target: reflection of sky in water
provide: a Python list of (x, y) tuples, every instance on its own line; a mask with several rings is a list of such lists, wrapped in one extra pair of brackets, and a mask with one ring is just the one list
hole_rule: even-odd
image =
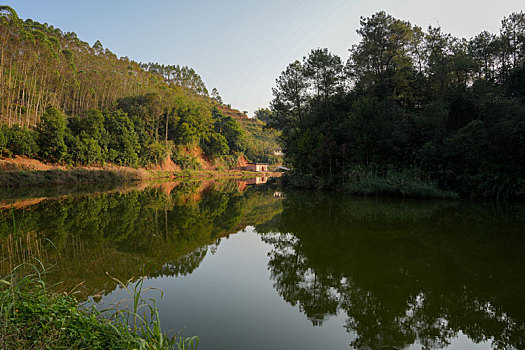
[[(284, 301), (275, 290), (268, 269), (268, 253), (271, 248), (268, 244), (263, 243), (252, 227), (248, 227), (245, 233), (240, 233), (222, 241), (215, 254), (207, 254), (204, 260), (194, 272), (188, 276), (155, 278), (147, 279), (144, 288), (154, 287), (163, 291), (164, 297), (157, 300), (164, 329), (183, 330), (186, 336), (199, 335), (200, 339), (199, 349), (313, 349), (350, 349), (349, 344), (356, 336), (343, 330), (347, 316), (340, 309), (336, 316), (328, 318), (320, 327), (315, 327), (299, 310), (299, 306), (292, 306)], [(456, 338), (450, 340), (451, 345), (446, 349), (469, 350), (491, 349), (490, 342), (475, 344), (460, 332)], [(121, 292), (105, 296), (103, 301), (116, 300), (126, 296)], [(405, 349), (422, 349), (422, 346), (416, 343)], [(159, 296), (159, 291), (150, 291), (146, 296)]]
[[(325, 322), (322, 327), (314, 327), (299, 311), (297, 306), (293, 307), (286, 303), (275, 291), (267, 269), (269, 246), (261, 241), (252, 228), (248, 227), (245, 233), (240, 233), (222, 241), (214, 255), (208, 254), (198, 268), (189, 276), (156, 278), (146, 280), (144, 287), (153, 287), (163, 290), (165, 296), (156, 302), (161, 312), (161, 320), (163, 327), (176, 330), (183, 329), (186, 335), (199, 335), (199, 349), (343, 349), (347, 348), (353, 337), (342, 329), (346, 318), (343, 313)], [(104, 301), (117, 299), (125, 294), (113, 295), (105, 296)]]

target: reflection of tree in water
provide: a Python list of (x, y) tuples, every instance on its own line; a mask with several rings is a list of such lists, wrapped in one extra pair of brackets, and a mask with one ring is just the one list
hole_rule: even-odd
[[(193, 272), (203, 260), (209, 248), (214, 250), (222, 237), (238, 232), (248, 226), (270, 220), (280, 209), (280, 202), (262, 189), (250, 189), (243, 193), (237, 192), (237, 187), (227, 184), (205, 183), (182, 183), (168, 194), (157, 188), (109, 193), (84, 194), (40, 202), (30, 207), (14, 211), (16, 229), (9, 210), (0, 211), (0, 249), (4, 258), (9, 250), (7, 245), (14, 232), (25, 241), (37, 242), (36, 247), (46, 246), (47, 249), (39, 249), (38, 257), (53, 271), (49, 276), (53, 283), (58, 282), (60, 290), (70, 290), (80, 282), (85, 281), (81, 290), (83, 297), (104, 291), (109, 292), (115, 288), (115, 283), (105, 273), (122, 280), (143, 275), (151, 276), (184, 275)], [(0, 259), (0, 269), (5, 273), (12, 268), (6, 259)]]
[(288, 234), (281, 234), (264, 236), (264, 240), (268, 243), (272, 244), (274, 248), (270, 253), (269, 269), (271, 273), (271, 277), (274, 281), (274, 287), (282, 298), (293, 306), (299, 305), (299, 309), (303, 312), (314, 325), (322, 325), (323, 321), (330, 316), (336, 314), (338, 303), (338, 296), (330, 286), (329, 281), (323, 281), (324, 276), (318, 276), (316, 272), (309, 267), (310, 265), (305, 257), (300, 254), (300, 242), (295, 236)]
[(169, 276), (180, 276), (178, 275), (186, 276), (190, 274), (197, 269), (203, 260), (207, 253), (209, 247), (200, 247), (194, 251), (183, 256), (171, 262), (168, 262), (163, 265), (158, 272), (149, 274), (150, 277)]
[(275, 288), (282, 298), (292, 305), (297, 305), (315, 326), (342, 310), (347, 316), (346, 329), (357, 336), (350, 346), (360, 349), (401, 348), (417, 342), (427, 349), (438, 349), (447, 347), (460, 331), (476, 343), (490, 340), (494, 349), (525, 349), (525, 275), (523, 217), (523, 205), (501, 211), (469, 204), (442, 202), (387, 201), (363, 199), (352, 199), (329, 195), (288, 193), (283, 212), (271, 221), (256, 227), (264, 241), (272, 245), (269, 267)]

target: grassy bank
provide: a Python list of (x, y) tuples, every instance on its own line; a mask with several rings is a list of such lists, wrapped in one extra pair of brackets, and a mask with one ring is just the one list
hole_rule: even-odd
[(173, 178), (221, 178), (225, 177), (234, 178), (245, 178), (279, 176), (281, 173), (258, 173), (242, 171), (210, 170), (184, 170), (176, 172), (170, 171), (137, 169), (125, 168), (94, 170), (73, 168), (65, 170), (59, 169), (50, 170), (18, 171), (0, 171), (0, 188), (31, 186), (48, 185), (85, 184), (126, 182)]
[(402, 172), (400, 173), (394, 172), (388, 173), (382, 176), (376, 174), (370, 173), (360, 177), (351, 182), (348, 182), (343, 185), (343, 189), (347, 192), (356, 195), (371, 196), (394, 197), (428, 199), (457, 199), (459, 198), (457, 193), (440, 189), (435, 182), (428, 181), (408, 172)]
[[(129, 293), (133, 304), (130, 310), (113, 309), (102, 312), (92, 309), (87, 310), (78, 307), (76, 299), (69, 294), (56, 294), (49, 290), (39, 274), (26, 275), (23, 277), (17, 272), (0, 279), (0, 348), (5, 349), (164, 349), (195, 349), (198, 343), (198, 338), (169, 337), (162, 333), (157, 308), (142, 299), (142, 280), (132, 285), (128, 283), (122, 285)], [(140, 310), (146, 308), (145, 312)]]
[(458, 199), (459, 197), (457, 193), (440, 189), (436, 183), (425, 179), (410, 171), (398, 172), (392, 171), (380, 174), (370, 171), (354, 171), (347, 176), (344, 180), (337, 182), (329, 182), (323, 181), (314, 177), (292, 172), (283, 177), (283, 185), (302, 188), (311, 188), (335, 190), (352, 195), (361, 196), (393, 197), (423, 199)]

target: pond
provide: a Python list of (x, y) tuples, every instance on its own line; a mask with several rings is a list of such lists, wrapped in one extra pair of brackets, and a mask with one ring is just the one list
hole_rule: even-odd
[(37, 258), (47, 267), (46, 280), (57, 291), (73, 291), (81, 302), (107, 305), (124, 298), (125, 294), (112, 277), (122, 281), (145, 276), (144, 288), (154, 287), (146, 295), (156, 299), (163, 329), (200, 337), (200, 349), (525, 349), (525, 204), (495, 205), (448, 201), (427, 201), (353, 198), (339, 194), (281, 190), (253, 181), (230, 181), (196, 181), (120, 186), (96, 186), (56, 187), (0, 192), (0, 235), (1, 251), (0, 272), (4, 274), (17, 264)]

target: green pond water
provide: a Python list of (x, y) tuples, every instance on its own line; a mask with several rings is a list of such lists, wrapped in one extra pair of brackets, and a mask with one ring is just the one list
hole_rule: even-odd
[(182, 330), (186, 336), (199, 335), (199, 349), (525, 349), (525, 204), (497, 205), (460, 202), (350, 198), (339, 194), (279, 190), (265, 185), (250, 185), (245, 181), (219, 181), (129, 185), (124, 187), (106, 186), (53, 187), (0, 191), (0, 236), (1, 250), (0, 273), (5, 274), (16, 264), (38, 258), (48, 267), (47, 282), (60, 292), (75, 289), (78, 299), (89, 304), (108, 305), (124, 298), (126, 294), (109, 275), (122, 280), (145, 276), (144, 288), (155, 287), (145, 295), (156, 299), (164, 331)]

